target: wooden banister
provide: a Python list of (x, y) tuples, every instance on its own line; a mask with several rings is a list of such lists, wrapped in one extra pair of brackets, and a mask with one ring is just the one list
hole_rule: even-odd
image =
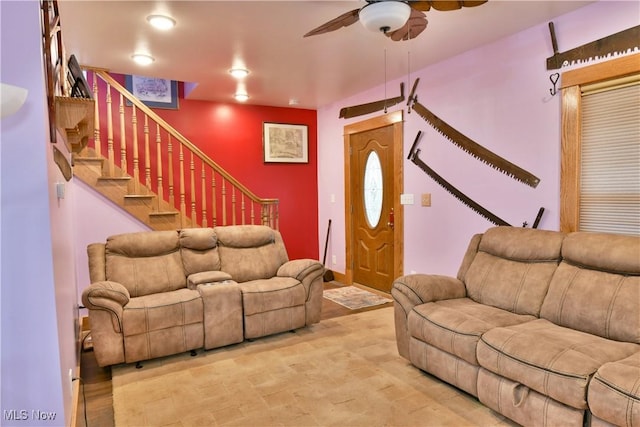
[(210, 158), (196, 146), (187, 139), (151, 109), (133, 95), (112, 77), (104, 69), (93, 69), (90, 67), (83, 67), (92, 71), (119, 92), (141, 112), (147, 115), (159, 124), (162, 128), (166, 130), (185, 147), (221, 175), (235, 187), (240, 190), (255, 202), (264, 204), (273, 203), (277, 203), (279, 199), (262, 199), (257, 196)]
[[(215, 226), (241, 223), (246, 224), (246, 211), (249, 210), (250, 223), (258, 222), (278, 229), (278, 199), (264, 199), (258, 197), (119, 83), (106, 70), (87, 67), (83, 67), (93, 75), (93, 90), (96, 116), (94, 137), (96, 155), (102, 158), (100, 134), (107, 135), (107, 162), (103, 171), (106, 177), (121, 178), (132, 174), (133, 178), (128, 187), (134, 204), (147, 204), (154, 210), (153, 215), (167, 215), (166, 206), (171, 206), (179, 215), (179, 226)], [(177, 177), (174, 183), (174, 152), (178, 163)], [(127, 156), (130, 156), (132, 171), (128, 171)], [(100, 119), (101, 108), (106, 108), (105, 116)], [(174, 150), (174, 141), (179, 142), (178, 151)], [(157, 195), (155, 202), (149, 202), (156, 191)], [(104, 83), (98, 91), (98, 78)], [(126, 135), (127, 131), (131, 135), (128, 146)], [(120, 155), (116, 157), (115, 148), (119, 147)], [(119, 135), (114, 135), (114, 126), (119, 130)], [(175, 194), (175, 188), (179, 189), (178, 201)], [(108, 127), (105, 131), (100, 129), (100, 125)], [(112, 105), (117, 109), (114, 117)], [(100, 94), (105, 100), (99, 100)], [(120, 121), (114, 124), (114, 118)], [(116, 146), (118, 136), (120, 140)]]

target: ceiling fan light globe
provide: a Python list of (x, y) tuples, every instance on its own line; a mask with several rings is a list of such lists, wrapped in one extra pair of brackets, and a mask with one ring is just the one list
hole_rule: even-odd
[(409, 18), (411, 12), (411, 8), (406, 2), (393, 0), (370, 2), (359, 11), (359, 20), (367, 30), (378, 32), (379, 31), (385, 32), (394, 31), (404, 26)]

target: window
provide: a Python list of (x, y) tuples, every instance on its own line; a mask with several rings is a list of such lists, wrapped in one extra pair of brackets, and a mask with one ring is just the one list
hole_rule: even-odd
[(562, 231), (597, 231), (640, 235), (640, 53), (614, 60), (563, 73), (562, 104), (562, 146), (560, 227)]

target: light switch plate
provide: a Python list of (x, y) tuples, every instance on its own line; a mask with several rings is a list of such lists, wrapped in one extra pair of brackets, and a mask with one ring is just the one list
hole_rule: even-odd
[(431, 193), (423, 193), (421, 197), (421, 205), (424, 207), (430, 207), (431, 205)]

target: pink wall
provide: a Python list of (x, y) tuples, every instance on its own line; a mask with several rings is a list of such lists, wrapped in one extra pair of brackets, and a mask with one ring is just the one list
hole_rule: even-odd
[[(68, 372), (77, 375), (76, 341), (77, 309), (74, 253), (72, 191), (59, 201), (55, 195), (55, 183), (65, 181), (53, 160), (52, 145), (49, 140), (45, 87), (41, 49), (40, 9), (39, 2), (22, 1), (18, 2), (1, 2), (0, 11), (2, 82), (24, 87), (29, 91), (25, 104), (16, 114), (1, 119), (0, 172), (1, 252), (1, 335), (1, 425), (68, 425), (71, 417), (72, 398)], [(34, 410), (55, 414), (55, 419), (39, 420)], [(65, 145), (59, 141), (58, 148), (66, 153)]]
[[(405, 114), (404, 135), (405, 158), (418, 131), (423, 131), (420, 158), (468, 196), (514, 226), (521, 226), (525, 220), (532, 225), (539, 207), (547, 209), (538, 228), (555, 230), (559, 229), (560, 97), (549, 95), (551, 71), (546, 70), (546, 58), (553, 54), (547, 21), (517, 34), (412, 73), (412, 79), (421, 78), (417, 93), (422, 104), (460, 131), (491, 150), (539, 177), (542, 182), (534, 189), (518, 182), (478, 161), (450, 143), (415, 113)], [(404, 192), (415, 196), (416, 204), (405, 206), (405, 252), (404, 271), (455, 275), (471, 235), (484, 231), (493, 225), (454, 198), (411, 162), (404, 160)], [(379, 115), (375, 114), (347, 120), (337, 118), (340, 107), (373, 101), (384, 97), (384, 87), (381, 86), (318, 110), (319, 208), (319, 223), (324, 224), (329, 218), (333, 219), (329, 256), (335, 255), (337, 263), (330, 267), (339, 272), (345, 272), (344, 176), (343, 161), (343, 126)], [(559, 42), (565, 50), (638, 24), (640, 3), (602, 1), (554, 19)], [(432, 194), (432, 207), (419, 207), (420, 196), (423, 192)], [(386, 83), (388, 88), (398, 88), (399, 80)], [(321, 227), (317, 232), (321, 238), (325, 230)]]

